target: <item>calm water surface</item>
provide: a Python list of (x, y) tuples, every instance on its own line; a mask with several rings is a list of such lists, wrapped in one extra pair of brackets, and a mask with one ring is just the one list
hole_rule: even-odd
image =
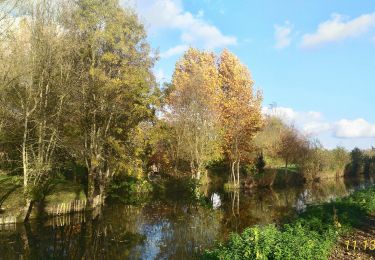
[(226, 238), (230, 232), (241, 231), (246, 227), (258, 224), (281, 223), (305, 208), (307, 204), (325, 202), (336, 198), (345, 196), (357, 189), (363, 188), (374, 183), (372, 178), (357, 180), (332, 180), (327, 182), (310, 184), (300, 187), (289, 187), (258, 190), (251, 192), (236, 192), (226, 193), (222, 189), (212, 187), (205, 190), (206, 203), (200, 204), (190, 202), (181, 198), (178, 193), (165, 198), (156, 198), (137, 206), (127, 205), (123, 203), (110, 202), (99, 212), (95, 212), (95, 219), (81, 214), (68, 215), (28, 224), (6, 225), (0, 225), (0, 259), (130, 259), (190, 259), (194, 258), (205, 249)]

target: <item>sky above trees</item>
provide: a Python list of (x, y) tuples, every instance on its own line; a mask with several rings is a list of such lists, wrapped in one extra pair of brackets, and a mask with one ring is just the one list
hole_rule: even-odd
[[(264, 103), (264, 113), (273, 113), (294, 124), (303, 131), (319, 138), (328, 149), (339, 144), (351, 149), (355, 146), (368, 148), (375, 144), (375, 118), (372, 99), (375, 91), (375, 50), (375, 4), (371, 1), (305, 1), (289, 0), (279, 4), (269, 0), (263, 1), (181, 0), (122, 0), (122, 5), (130, 5), (136, 9), (146, 26), (152, 47), (160, 51), (160, 59), (155, 68), (155, 74), (160, 82), (170, 81), (175, 63), (189, 46), (212, 50), (219, 52), (226, 47), (235, 53), (250, 69), (255, 83), (255, 88), (263, 89)], [(275, 108), (271, 109), (269, 104), (274, 104)]]

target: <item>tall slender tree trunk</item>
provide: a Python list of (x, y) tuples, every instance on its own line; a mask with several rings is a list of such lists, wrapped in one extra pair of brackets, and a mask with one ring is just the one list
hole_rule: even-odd
[(240, 160), (238, 159), (236, 167), (237, 173), (237, 185), (239, 189), (240, 186)]
[(235, 154), (236, 158), (235, 162), (236, 172), (234, 172), (234, 175), (238, 174), (237, 175), (237, 182), (235, 182), (235, 185), (239, 188), (240, 179), (239, 178), (239, 167), (240, 161), (238, 145), (238, 139), (236, 135), (235, 142)]
[(191, 158), (190, 163), (190, 167), (191, 175), (194, 180), (195, 177), (195, 169), (193, 160)]
[(24, 222), (28, 222), (29, 218), (31, 214), (34, 203), (34, 201), (28, 198), (27, 197), (26, 202), (25, 213)]
[(22, 154), (23, 174), (23, 179), (24, 177), (23, 183), (24, 193), (26, 202), (25, 209), (24, 222), (28, 221), (32, 210), (33, 204), (34, 203), (30, 198), (29, 200), (27, 192), (29, 176), (28, 167), (28, 157), (27, 148), (28, 128), (28, 112), (25, 112), (24, 129), (23, 137), (22, 150)]
[(239, 191), (235, 192), (237, 193), (237, 213), (239, 217), (240, 214), (240, 192)]
[(95, 170), (93, 166), (90, 166), (88, 170), (87, 190), (87, 202), (88, 200), (87, 206), (91, 209), (93, 208), (93, 204), (95, 189)]
[(23, 176), (24, 180), (23, 181), (24, 186), (24, 190), (25, 192), (28, 184), (28, 163), (27, 146), (26, 148), (27, 142), (28, 123), (28, 118), (27, 113), (25, 118), (24, 125), (23, 141), (22, 146), (22, 154), (23, 172)]
[(231, 194), (232, 198), (232, 215), (235, 216), (235, 200), (236, 198), (234, 190)]
[(236, 161), (232, 161), (234, 162), (231, 162), (231, 170), (232, 184), (235, 185), (236, 185), (236, 180), (235, 169)]

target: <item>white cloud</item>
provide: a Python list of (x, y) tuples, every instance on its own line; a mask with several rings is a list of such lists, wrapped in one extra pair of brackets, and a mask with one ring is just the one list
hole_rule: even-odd
[(277, 116), (278, 117), (288, 124), (294, 124), (299, 128), (305, 133), (311, 135), (316, 135), (327, 131), (331, 129), (331, 125), (329, 123), (325, 122), (323, 117), (320, 112), (312, 111), (304, 112), (296, 111), (291, 108), (283, 107), (278, 107), (274, 108), (263, 108), (263, 113), (269, 115)]
[(280, 49), (282, 49), (288, 47), (291, 43), (292, 38), (291, 40), (292, 25), (287, 21), (283, 24), (285, 25), (274, 25), (275, 32), (274, 33), (275, 38), (276, 42), (275, 44), (275, 48)]
[(365, 14), (351, 20), (346, 19), (345, 17), (339, 14), (332, 14), (330, 19), (319, 24), (316, 32), (309, 34), (303, 35), (302, 43), (301, 46), (305, 48), (312, 48), (321, 45), (325, 43), (341, 41), (350, 38), (354, 38), (359, 36), (367, 32), (370, 28), (375, 26), (375, 13)]
[(326, 122), (313, 121), (311, 122), (306, 122), (303, 126), (303, 131), (308, 134), (315, 135), (328, 131), (332, 129), (332, 125), (331, 124)]
[(371, 124), (365, 120), (361, 118), (353, 120), (351, 120), (343, 119), (335, 123), (335, 128), (334, 133), (336, 137), (345, 138), (374, 138), (375, 136), (375, 124)]
[(191, 29), (184, 31), (181, 36), (181, 40), (189, 44), (200, 45), (207, 49), (213, 49), (230, 45), (234, 45), (237, 44), (237, 38), (230, 36), (226, 36), (221, 33), (219, 29), (214, 26), (198, 22), (197, 24), (193, 25)]
[(291, 108), (283, 107), (278, 107), (274, 108), (262, 107), (263, 114), (276, 116), (283, 120), (286, 124), (293, 124), (305, 133), (311, 135), (319, 135), (325, 133), (330, 132), (333, 137), (340, 138), (375, 138), (375, 125), (368, 122), (364, 119), (360, 118), (352, 120), (344, 119), (334, 122), (329, 122), (325, 120), (321, 113), (314, 111), (303, 112), (301, 111), (296, 111)]
[(157, 0), (153, 1), (147, 0), (133, 0), (133, 5), (140, 15), (145, 21), (145, 25), (149, 27), (150, 31), (154, 32), (162, 30), (178, 30), (180, 33), (180, 38), (183, 44), (180, 45), (194, 45), (208, 49), (213, 49), (230, 45), (236, 45), (237, 41), (236, 37), (224, 35), (220, 30), (203, 19), (204, 12), (200, 11), (195, 15), (190, 12), (184, 10), (181, 1), (175, 0)]
[(286, 124), (292, 124), (309, 136), (316, 137), (320, 140), (325, 148), (332, 149), (338, 145), (346, 147), (348, 149), (352, 149), (355, 147), (359, 147), (365, 149), (375, 145), (375, 124), (372, 124), (361, 118), (352, 120), (344, 119), (330, 122), (330, 121), (325, 120), (321, 113), (314, 111), (305, 112), (301, 111), (296, 111), (291, 108), (283, 107), (270, 108), (264, 107), (262, 110), (264, 114), (276, 116), (282, 119)]
[(309, 111), (308, 113), (307, 111), (308, 116), (313, 119), (316, 120), (321, 120), (322, 118), (322, 116), (320, 112), (313, 111)]
[(271, 108), (267, 107), (263, 107), (262, 111), (263, 113), (263, 114), (275, 116), (279, 117), (279, 118), (288, 123), (291, 123), (296, 120), (296, 119), (298, 115), (293, 109), (284, 107), (277, 107)]
[(160, 57), (163, 58), (168, 58), (182, 53), (188, 49), (188, 45), (178, 45), (176, 46), (171, 48), (164, 52), (160, 53)]

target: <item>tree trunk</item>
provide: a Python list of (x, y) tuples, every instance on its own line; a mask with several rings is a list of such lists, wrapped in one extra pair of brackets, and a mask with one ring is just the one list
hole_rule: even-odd
[(34, 201), (29, 199), (27, 199), (26, 202), (26, 206), (25, 211), (26, 211), (25, 213), (24, 222), (27, 222), (29, 219), (34, 203)]
[(239, 217), (240, 214), (240, 192), (239, 191), (235, 192), (237, 193), (237, 213)]
[(237, 170), (236, 168), (237, 172), (237, 186), (240, 187), (240, 160), (238, 160), (237, 163)]
[(94, 256), (93, 249), (93, 244), (94, 246), (93, 240), (94, 234), (93, 219), (92, 212), (89, 212), (89, 218), (83, 226), (84, 230), (84, 246), (83, 244), (84, 250), (84, 257), (83, 255), (82, 259), (93, 259), (93, 254)]
[(199, 180), (200, 180), (201, 176), (201, 172), (198, 168), (196, 175), (196, 179)]
[(26, 114), (24, 125), (23, 141), (22, 146), (22, 154), (23, 172), (23, 177), (24, 189), (26, 192), (26, 188), (28, 183), (28, 164), (27, 147), (26, 149), (27, 141), (28, 122), (28, 120), (27, 116)]
[(93, 208), (93, 202), (95, 190), (95, 173), (93, 168), (91, 166), (88, 170), (87, 190), (87, 199), (88, 203), (87, 204), (87, 208), (88, 206), (90, 210), (91, 209)]
[(235, 185), (236, 183), (235, 168), (235, 163), (237, 162), (233, 161), (235, 162), (231, 162), (231, 170), (232, 184)]
[(108, 168), (105, 172), (101, 172), (100, 177), (101, 175), (101, 178), (99, 184), (99, 191), (102, 199), (101, 203), (104, 203), (104, 201), (106, 197), (107, 185), (110, 181), (110, 171)]
[[(235, 184), (238, 188), (239, 186), (239, 181), (240, 183), (239, 176), (239, 167), (240, 159), (238, 145), (238, 139), (236, 135), (235, 142), (235, 155), (236, 157), (235, 164), (237, 175), (237, 182), (235, 182)], [(234, 175), (236, 174), (234, 171)]]
[(195, 169), (193, 160), (190, 160), (190, 167), (192, 178), (195, 178)]

